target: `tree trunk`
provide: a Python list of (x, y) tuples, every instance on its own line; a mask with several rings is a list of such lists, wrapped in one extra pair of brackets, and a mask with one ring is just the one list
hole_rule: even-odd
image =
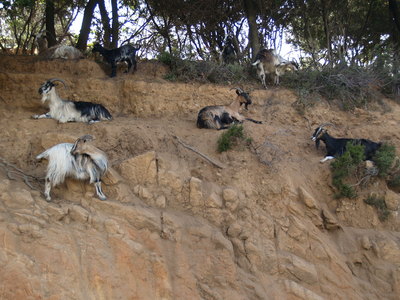
[(248, 35), (251, 52), (251, 56), (253, 60), (254, 59), (260, 48), (260, 42), (258, 36), (258, 28), (256, 20), (257, 17), (258, 7), (257, 3), (253, 0), (243, 0), (244, 9), (248, 23), (249, 27), (249, 31)]
[(78, 40), (76, 47), (81, 51), (85, 51), (87, 47), (87, 41), (89, 36), (92, 18), (93, 16), (94, 10), (98, 0), (89, 0), (85, 8), (80, 32)]
[(100, 0), (98, 1), (101, 17), (104, 33), (103, 40), (105, 49), (106, 48), (112, 48), (111, 43), (111, 35), (110, 20), (108, 16), (107, 9), (106, 11), (104, 0)]
[(47, 31), (46, 35), (48, 43), (48, 47), (51, 47), (57, 44), (56, 37), (55, 29), (54, 14), (55, 9), (53, 0), (46, 0), (45, 15), (46, 31)]
[(118, 47), (119, 33), (119, 25), (118, 16), (119, 18), (118, 11), (118, 5), (117, 0), (111, 0), (112, 10), (112, 39), (111, 46), (112, 48), (116, 48)]
[(329, 24), (328, 15), (328, 11), (327, 4), (325, 0), (322, 0), (321, 2), (322, 16), (324, 26), (324, 30), (326, 41), (326, 45), (328, 53), (328, 59), (329, 65), (333, 66), (332, 48), (331, 41)]

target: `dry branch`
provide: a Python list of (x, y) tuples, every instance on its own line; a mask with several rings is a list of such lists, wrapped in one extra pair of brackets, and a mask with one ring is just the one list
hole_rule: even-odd
[(18, 168), (1, 157), (0, 158), (0, 167), (6, 172), (7, 176), (10, 180), (13, 180), (22, 179), (26, 185), (32, 189), (37, 190), (39, 190), (39, 188), (35, 188), (32, 184), (32, 182), (34, 182), (38, 184), (43, 179), (28, 174), (22, 170)]
[(191, 146), (185, 143), (177, 136), (172, 136), (175, 138), (176, 138), (179, 143), (186, 148), (196, 153), (209, 162), (215, 166), (221, 169), (222, 169), (225, 167), (223, 166), (212, 159)]

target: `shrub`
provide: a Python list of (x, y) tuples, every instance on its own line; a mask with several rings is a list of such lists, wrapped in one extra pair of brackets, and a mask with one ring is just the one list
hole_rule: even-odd
[(387, 144), (383, 144), (373, 157), (374, 162), (377, 167), (379, 171), (379, 176), (382, 177), (387, 177), (393, 165), (396, 155), (395, 151), (395, 147), (392, 145)]
[(244, 126), (235, 124), (225, 131), (219, 138), (217, 142), (217, 149), (219, 153), (229, 150), (235, 145), (236, 145), (241, 141), (248, 145), (251, 143), (252, 139), (248, 137), (246, 137), (243, 131), (243, 127)]
[(357, 194), (353, 187), (349, 185), (344, 182), (347, 178), (356, 176), (359, 171), (360, 165), (364, 158), (364, 146), (360, 145), (356, 145), (349, 141), (346, 146), (346, 152), (341, 156), (331, 163), (332, 178), (332, 182), (334, 186), (338, 189), (338, 194), (335, 196), (340, 197), (354, 198)]
[(326, 66), (318, 70), (310, 68), (304, 69), (285, 75), (288, 79), (283, 82), (284, 85), (297, 91), (300, 100), (304, 95), (313, 97), (314, 101), (308, 100), (307, 103), (316, 102), (323, 98), (329, 101), (338, 101), (339, 106), (344, 110), (351, 110), (357, 107), (367, 107), (369, 103), (375, 102), (380, 103), (381, 95), (381, 91), (383, 88), (383, 82), (378, 74), (369, 68), (355, 66), (339, 65), (334, 67)]
[(378, 213), (378, 216), (381, 221), (386, 221), (390, 214), (390, 212), (387, 208), (384, 198), (376, 197), (378, 196), (374, 196), (370, 195), (367, 199), (364, 199), (364, 202), (369, 205), (373, 206), (377, 209)]
[(255, 69), (248, 65), (231, 64), (225, 65), (221, 65), (215, 62), (209, 61), (197, 61), (183, 60), (177, 55), (166, 52), (163, 52), (158, 55), (157, 60), (165, 64), (170, 68), (170, 72), (165, 77), (166, 80), (189, 82), (191, 81), (208, 82), (220, 84), (229, 84), (255, 81)]

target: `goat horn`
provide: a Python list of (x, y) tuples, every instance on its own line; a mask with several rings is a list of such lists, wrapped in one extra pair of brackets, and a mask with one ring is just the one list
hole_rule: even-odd
[(68, 87), (65, 82), (64, 80), (57, 78), (52, 78), (48, 80), (48, 81), (52, 82), (57, 81), (61, 82), (64, 86), (64, 87), (68, 88)]
[(91, 135), (88, 134), (83, 136), (79, 138), (77, 139), (79, 140), (90, 141), (94, 140), (94, 137)]
[(238, 87), (234, 87), (236, 88), (231, 88), (231, 90), (236, 89), (236, 91), (239, 91), (241, 93), (245, 92), (240, 88)]
[(326, 122), (328, 123), (323, 123), (318, 126), (321, 128), (322, 128), (326, 126), (330, 126), (337, 127), (332, 123)]

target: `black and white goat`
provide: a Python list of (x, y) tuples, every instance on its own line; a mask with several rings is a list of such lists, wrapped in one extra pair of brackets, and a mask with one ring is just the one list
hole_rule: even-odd
[(336, 138), (330, 136), (324, 126), (332, 124), (328, 123), (324, 123), (315, 129), (314, 133), (311, 138), (315, 143), (317, 150), (319, 146), (321, 140), (324, 142), (326, 147), (326, 154), (324, 158), (320, 162), (322, 163), (326, 161), (343, 155), (346, 150), (346, 146), (349, 142), (360, 145), (364, 146), (364, 160), (372, 160), (375, 153), (380, 147), (382, 143), (377, 143), (367, 139)]
[(50, 118), (57, 119), (59, 123), (74, 122), (85, 122), (92, 123), (104, 120), (111, 120), (112, 117), (108, 110), (102, 105), (89, 102), (64, 100), (60, 98), (56, 92), (55, 86), (56, 86), (54, 82), (59, 81), (65, 86), (65, 82), (61, 79), (56, 78), (52, 78), (43, 83), (39, 89), (39, 94), (41, 94), (43, 103), (47, 102), (50, 110), (48, 113), (40, 115), (34, 115), (31, 117), (35, 119)]
[(49, 160), (45, 181), (45, 189), (44, 193), (47, 201), (51, 201), (50, 191), (52, 186), (53, 187), (65, 181), (65, 177), (71, 177), (82, 180), (90, 179), (90, 183), (94, 183), (97, 195), (102, 200), (106, 200), (106, 197), (103, 192), (101, 186), (101, 177), (106, 173), (108, 166), (108, 160), (106, 154), (89, 143), (94, 138), (88, 134), (77, 139), (74, 144), (70, 143), (64, 143), (58, 144), (48, 149), (35, 158), (39, 160), (45, 158)]
[(277, 54), (275, 49), (266, 49), (264, 48), (258, 52), (256, 56), (255, 61), (252, 65), (257, 67), (257, 74), (261, 80), (264, 87), (267, 88), (266, 83), (266, 74), (271, 74), (275, 85), (279, 85), (279, 77), (282, 76), (285, 72), (289, 71), (298, 70), (298, 66), (296, 62), (292, 61), (288, 61), (278, 54)]
[(106, 49), (98, 43), (93, 45), (92, 53), (99, 52), (108, 63), (111, 64), (111, 73), (110, 77), (115, 77), (116, 75), (117, 63), (120, 62), (126, 61), (128, 65), (128, 69), (127, 69), (126, 73), (131, 73), (133, 68), (135, 72), (137, 68), (136, 53), (140, 48), (140, 46), (136, 48), (136, 47), (128, 44), (114, 49)]
[(197, 123), (197, 128), (222, 129), (227, 129), (231, 125), (237, 123), (241, 123), (246, 120), (259, 124), (263, 123), (261, 121), (257, 121), (243, 116), (238, 112), (242, 104), (244, 104), (247, 111), (247, 106), (251, 104), (252, 102), (248, 93), (239, 88), (234, 88), (236, 89), (237, 97), (230, 105), (226, 106), (207, 106), (201, 109), (198, 114)]

